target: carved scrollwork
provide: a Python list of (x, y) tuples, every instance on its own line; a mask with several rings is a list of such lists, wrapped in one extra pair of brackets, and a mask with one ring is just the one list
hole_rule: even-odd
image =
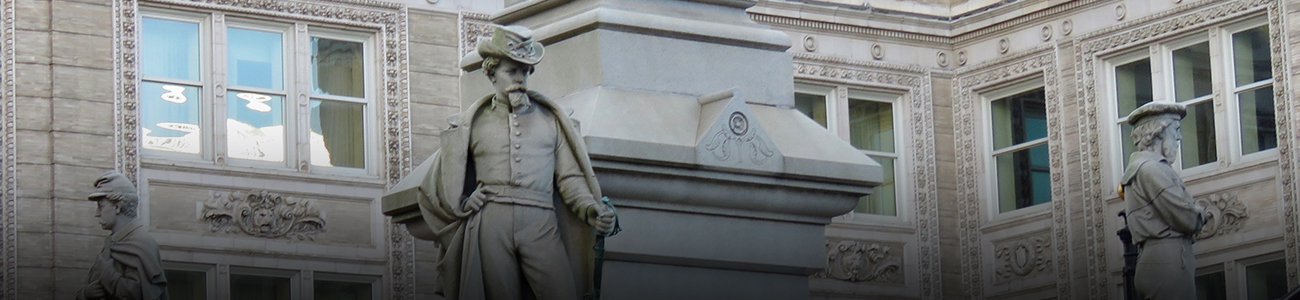
[(848, 240), (835, 242), (827, 241), (828, 252), (827, 257), (828, 267), (821, 272), (814, 274), (813, 278), (829, 278), (852, 282), (902, 283), (901, 264), (901, 258), (895, 257), (891, 251), (892, 247), (876, 243)]
[(776, 154), (763, 136), (750, 130), (750, 122), (745, 114), (738, 112), (733, 112), (728, 118), (727, 130), (717, 131), (705, 146), (705, 150), (710, 151), (718, 160), (727, 161), (731, 159), (733, 149), (740, 153), (748, 153), (741, 159), (742, 163), (745, 158), (757, 165), (761, 165)]
[(203, 203), (200, 219), (209, 222), (211, 232), (240, 233), (263, 238), (295, 238), (299, 240), (313, 240), (316, 234), (324, 231), (324, 214), (319, 211), (312, 200), (289, 197), (266, 191), (247, 192), (243, 191), (226, 193), (214, 193), (212, 198)]
[(1197, 241), (1238, 231), (1242, 226), (1248, 217), (1247, 208), (1245, 204), (1238, 199), (1236, 193), (1220, 193), (1197, 199), (1197, 203), (1206, 209), (1206, 216), (1205, 223), (1200, 231), (1196, 236)]
[(995, 256), (1000, 264), (996, 271), (995, 283), (1004, 283), (1019, 277), (1028, 277), (1032, 274), (1046, 271), (1051, 264), (1052, 258), (1047, 251), (1051, 245), (1049, 238), (1044, 236), (1038, 236), (1015, 241), (996, 247)]

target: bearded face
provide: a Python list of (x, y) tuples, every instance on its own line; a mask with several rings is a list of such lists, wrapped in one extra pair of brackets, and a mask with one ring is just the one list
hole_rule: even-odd
[(1181, 122), (1176, 121), (1166, 127), (1162, 134), (1162, 154), (1167, 160), (1173, 162), (1180, 152), (1181, 138)]
[(531, 66), (519, 63), (509, 59), (502, 59), (493, 74), (489, 77), (496, 91), (498, 97), (509, 99), (512, 106), (519, 106), (525, 104), (528, 100), (526, 96), (527, 86), (527, 80), (531, 72)]

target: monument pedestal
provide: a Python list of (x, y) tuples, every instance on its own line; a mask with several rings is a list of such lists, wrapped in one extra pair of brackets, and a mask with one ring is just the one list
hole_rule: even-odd
[[(546, 55), (530, 81), (530, 87), (573, 109), (603, 191), (617, 207), (624, 232), (607, 240), (602, 293), (604, 299), (809, 299), (808, 276), (825, 268), (827, 248), (823, 228), (834, 217), (848, 212), (882, 180), (880, 165), (794, 109), (789, 37), (751, 21), (744, 10), (755, 2), (740, 0), (536, 0), (517, 3), (491, 18), (496, 23), (529, 26), (546, 46)], [(414, 187), (428, 171), (418, 167), (383, 200), (385, 213), (407, 226), (416, 237), (428, 237), (416, 205)], [(481, 59), (474, 52), (462, 59), (462, 104), (467, 104), (493, 91), (480, 69)]]

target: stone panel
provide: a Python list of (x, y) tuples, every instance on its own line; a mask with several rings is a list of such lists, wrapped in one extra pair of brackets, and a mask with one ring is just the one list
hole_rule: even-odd
[[(16, 203), (17, 211), (23, 212), (16, 215), (17, 221), (17, 231), (24, 234), (48, 234), (53, 225), (52, 206), (51, 200), (47, 199), (27, 198), (19, 197)], [(32, 244), (35, 249), (48, 249), (48, 242)], [(20, 235), (19, 247), (27, 247), (25, 243), (20, 240), (24, 238)], [(48, 237), (44, 238), (48, 241)]]
[(95, 69), (78, 67), (55, 65), (53, 69), (52, 77), (57, 88), (52, 93), (54, 98), (78, 99), (113, 103), (114, 97), (112, 71), (107, 69)]
[(27, 0), (23, 1), (16, 1), (15, 14), (17, 16), (15, 24), (16, 29), (39, 30), (49, 30), (51, 17), (50, 8), (51, 2), (48, 0)]
[[(423, 72), (410, 72), (410, 78), (413, 83), (410, 90), (412, 104), (418, 103), (460, 107), (460, 102), (459, 77)], [(482, 77), (482, 80), (486, 81), (487, 77)], [(419, 117), (414, 115), (413, 118)]]
[[(19, 267), (17, 271), (20, 278), (22, 278), (22, 283), (18, 287), (18, 299), (55, 299), (51, 293), (54, 289), (54, 284), (53, 269), (46, 267)], [(24, 258), (19, 261), (27, 259)]]
[(17, 165), (16, 177), (19, 186), (18, 191), (18, 197), (46, 200), (52, 199), (52, 193), (53, 187), (52, 183), (53, 173), (53, 167), (47, 164), (25, 164), (21, 163)]
[(452, 115), (460, 113), (459, 107), (413, 103), (411, 103), (411, 110), (412, 115), (411, 126), (412, 134), (431, 135), (437, 135), (450, 126), (447, 120)]
[(95, 180), (109, 170), (110, 166), (96, 167), (72, 166), (68, 165), (55, 164), (53, 167), (53, 189), (55, 198), (68, 199), (85, 199), (94, 189), (93, 184)]
[[(50, 33), (46, 31), (32, 30), (17, 30), (15, 34), (15, 45), (22, 45), (14, 49), (15, 57), (15, 62), (22, 63), (49, 64), (51, 60)], [(23, 1), (27, 3), (33, 1)], [(47, 4), (49, 2), (42, 2)]]
[(107, 1), (100, 5), (57, 0), (52, 2), (51, 9), (51, 30), (56, 31), (95, 35), (105, 37), (112, 37), (112, 13)]
[(88, 201), (85, 196), (78, 199), (52, 199), (53, 213), (54, 232), (61, 233), (88, 235), (108, 235), (109, 231), (102, 229), (95, 216), (97, 208), (97, 203)]
[(413, 144), (413, 151), (412, 149), (413, 160), (421, 161), (431, 155), (440, 148), (439, 136), (432, 135), (412, 134)]
[(15, 101), (16, 110), (22, 113), (16, 113), (16, 128), (22, 130), (27, 130), (46, 131), (51, 130), (52, 102), (47, 98), (25, 97), (17, 97)]
[(51, 77), (51, 67), (47, 64), (40, 64), (18, 63), (15, 66), (15, 72), (23, 76), (14, 76), (16, 96), (25, 96), (41, 98), (48, 98), (52, 96)]
[(51, 149), (52, 145), (50, 133), (45, 131), (23, 130), (18, 130), (16, 133), (17, 140), (16, 149), (16, 160), (18, 163), (41, 164), (50, 164), (52, 160)]
[(409, 45), (411, 53), (410, 70), (416, 72), (425, 72), (456, 77), (460, 75), (459, 57), (456, 46), (439, 45), (413, 42)]
[(458, 19), (457, 15), (438, 12), (413, 9), (409, 11), (409, 21), (408, 26), (413, 29), (409, 33), (410, 43), (421, 43), (438, 45), (456, 47), (459, 39), (457, 28), (457, 23)]
[[(238, 230), (228, 230), (228, 226), (238, 226), (238, 224), (214, 227), (213, 223), (203, 219), (202, 213), (205, 203), (216, 198), (220, 201), (225, 201), (231, 191), (226, 189), (182, 186), (156, 182), (151, 182), (149, 188), (151, 227), (160, 232), (169, 232), (218, 237), (234, 237), (236, 243), (256, 241), (274, 241), (304, 244), (358, 246), (365, 247), (374, 247), (371, 234), (372, 214), (369, 203), (361, 203), (355, 200), (323, 199), (317, 196), (306, 196), (287, 194), (278, 194), (289, 202), (296, 203), (313, 202), (308, 206), (319, 210), (319, 215), (324, 221), (323, 230), (312, 234), (303, 235), (299, 238), (293, 234), (274, 237), (255, 237)], [(244, 224), (251, 228), (262, 224)], [(279, 227), (263, 227), (270, 231)], [(230, 222), (242, 222), (236, 218)], [(291, 232), (298, 229), (290, 228)], [(267, 248), (263, 244), (260, 248)], [(286, 209), (295, 209), (287, 206)]]
[(46, 232), (20, 232), (18, 235), (18, 252), (22, 254), (22, 258), (18, 260), (17, 265), (21, 268), (49, 268), (53, 267), (53, 252), (50, 251), (52, 244), (53, 234)]
[(81, 277), (77, 278), (77, 282), (83, 282), (85, 273), (93, 264), (98, 254), (102, 249), (107, 231), (104, 231), (105, 235), (92, 235), (65, 233), (53, 233), (54, 248), (57, 254), (54, 259), (54, 266), (56, 269), (68, 268), (79, 269), (81, 272)]
[[(53, 163), (89, 167), (110, 167), (113, 163), (113, 153), (108, 150), (114, 146), (110, 135), (101, 135), (54, 131), (52, 135)], [(93, 184), (95, 180), (91, 180), (80, 184), (89, 186)], [(108, 123), (102, 126), (108, 127)], [(81, 196), (76, 198), (85, 198)]]
[(50, 34), (53, 47), (52, 63), (57, 64), (103, 69), (109, 69), (113, 68), (112, 39), (108, 37), (74, 33), (60, 32), (56, 31)]
[[(52, 128), (57, 131), (74, 132), (110, 136), (114, 133), (112, 103), (108, 102), (67, 99), (54, 99), (52, 108), (53, 117)], [(107, 140), (100, 143), (103, 148), (95, 147), (95, 150), (111, 155), (112, 140)]]

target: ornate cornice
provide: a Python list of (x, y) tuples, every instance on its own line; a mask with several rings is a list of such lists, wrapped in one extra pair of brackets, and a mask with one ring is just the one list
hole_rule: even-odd
[(911, 128), (911, 168), (912, 185), (917, 237), (917, 258), (922, 299), (942, 299), (940, 252), (937, 173), (932, 92), (932, 72), (915, 66), (903, 66), (830, 57), (810, 54), (796, 53), (794, 57), (794, 71), (797, 77), (825, 81), (840, 82), (859, 85), (884, 85), (908, 90), (911, 115), (910, 120), (917, 125)]
[(1067, 198), (1065, 194), (1064, 131), (1059, 121), (1062, 116), (1063, 103), (1057, 91), (1058, 71), (1055, 45), (1044, 45), (1031, 50), (959, 70), (954, 81), (954, 122), (955, 128), (958, 192), (958, 232), (961, 257), (961, 275), (964, 297), (970, 299), (983, 299), (982, 264), (981, 227), (984, 223), (983, 208), (990, 204), (981, 197), (979, 184), (984, 172), (985, 153), (977, 148), (980, 127), (976, 125), (979, 102), (978, 89), (1015, 82), (1026, 77), (1039, 76), (1043, 78), (1047, 106), (1049, 159), (1052, 199), (1052, 244), (1055, 248), (1057, 277), (1056, 284), (1058, 295), (1070, 295), (1068, 267), (1068, 229)]
[[(1211, 24), (1240, 18), (1263, 11), (1268, 11), (1275, 74), (1285, 74), (1284, 64), (1287, 60), (1283, 52), (1284, 26), (1278, 16), (1283, 13), (1275, 0), (1244, 0), (1224, 2), (1205, 0), (1125, 23), (1132, 26), (1116, 26), (1096, 31), (1082, 37), (1074, 46), (1076, 78), (1076, 98), (1082, 110), (1078, 125), (1082, 143), (1080, 147), (1082, 196), (1084, 206), (1085, 242), (1087, 254), (1088, 293), (1092, 299), (1104, 299), (1110, 288), (1108, 282), (1109, 275), (1105, 244), (1114, 236), (1104, 228), (1105, 218), (1114, 217), (1105, 213), (1104, 191), (1114, 190), (1103, 182), (1104, 154), (1099, 140), (1104, 112), (1100, 112), (1098, 98), (1106, 98), (1097, 92), (1095, 71), (1101, 55), (1134, 48), (1151, 42), (1178, 36)], [(1300, 128), (1287, 121), (1293, 110), (1288, 110), (1289, 101), (1285, 92), (1287, 76), (1275, 76), (1274, 88), (1277, 110), (1281, 113), (1276, 116), (1279, 128), (1288, 128), (1293, 132), (1300, 132)], [(1289, 201), (1297, 191), (1291, 178), (1294, 165), (1289, 158), (1279, 160), (1279, 181), (1283, 186), (1283, 197), (1288, 208), (1285, 213), (1293, 213), (1295, 206), (1294, 201)], [(1291, 147), (1287, 130), (1278, 130), (1278, 149), (1281, 157), (1287, 157)], [(1285, 240), (1292, 245), (1298, 240), (1295, 218), (1291, 215), (1286, 222)], [(1294, 263), (1300, 256), (1300, 250), (1289, 246), (1286, 251), (1288, 263)], [(1289, 267), (1287, 272), (1290, 283), (1297, 283), (1297, 269)]]
[(855, 25), (797, 18), (757, 13), (750, 13), (750, 18), (757, 22), (768, 24), (835, 32), (852, 35), (863, 35), (875, 37), (881, 37), (923, 42), (927, 43), (949, 45), (953, 43), (953, 39), (948, 37), (877, 28)]

